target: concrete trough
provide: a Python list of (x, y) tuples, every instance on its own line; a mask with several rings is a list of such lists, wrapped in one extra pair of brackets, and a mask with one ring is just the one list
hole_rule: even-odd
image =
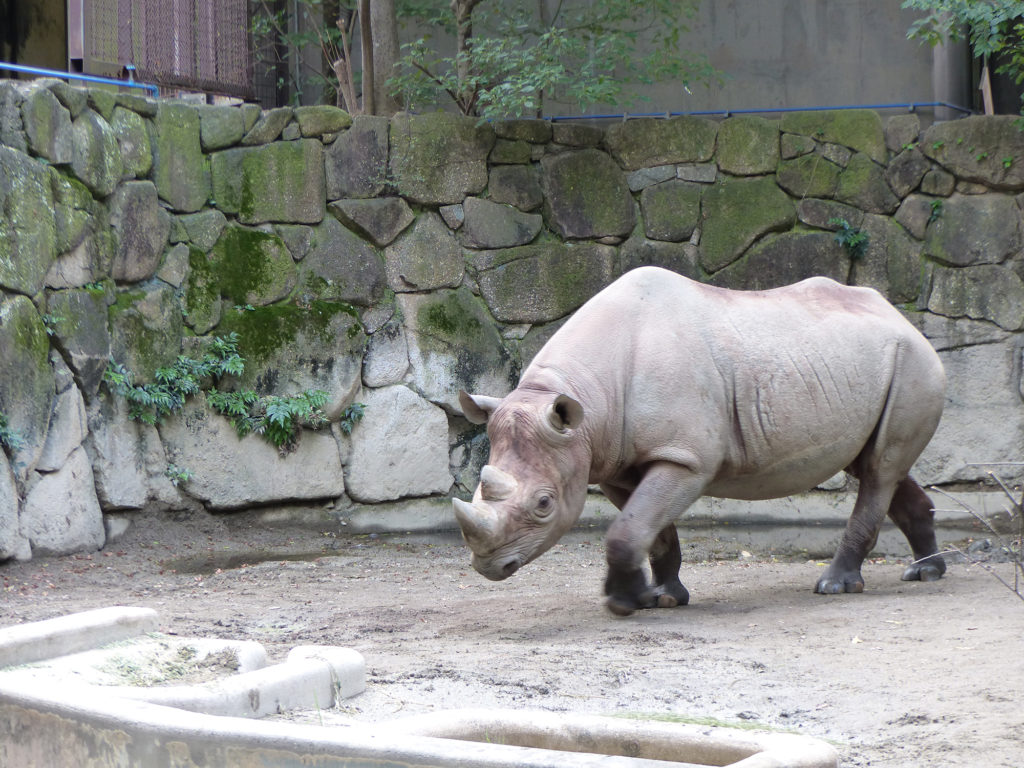
[[(360, 655), (348, 649), (309, 647), (295, 648), (284, 663), (232, 675), (202, 685), (138, 687), (93, 684), (84, 672), (77, 683), (69, 683), (72, 671), (109, 653), (126, 653), (137, 646), (123, 637), (112, 646), (83, 651), (90, 643), (84, 638), (61, 647), (76, 648), (79, 653), (44, 661), (24, 645), (25, 655), (37, 657), (29, 664), (9, 651), (7, 661), (20, 666), (0, 670), (0, 765), (37, 767), (74, 765), (197, 768), (204, 766), (238, 768), (307, 765), (322, 768), (442, 768), (682, 768), (711, 765), (739, 768), (836, 768), (837, 753), (826, 743), (803, 736), (684, 724), (534, 711), (452, 710), (390, 721), (329, 727), (253, 719), (261, 714), (290, 708), (329, 708), (342, 693), (362, 689), (365, 671)], [(107, 634), (94, 626), (121, 625), (134, 609), (109, 609), (103, 614), (90, 613), (0, 630), (0, 648), (14, 648), (11, 638), (42, 637), (39, 625), (47, 625), (63, 634), (77, 621), (94, 643)]]

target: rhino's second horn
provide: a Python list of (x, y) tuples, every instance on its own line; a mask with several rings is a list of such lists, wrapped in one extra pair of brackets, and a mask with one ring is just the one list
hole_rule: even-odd
[(482, 499), (489, 501), (498, 501), (507, 499), (513, 494), (518, 484), (514, 477), (491, 465), (485, 465), (481, 471), (480, 487)]

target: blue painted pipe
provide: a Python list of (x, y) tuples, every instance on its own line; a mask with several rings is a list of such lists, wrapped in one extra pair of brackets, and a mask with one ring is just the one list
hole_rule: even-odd
[(545, 118), (554, 122), (558, 121), (587, 119), (606, 120), (613, 119), (624, 120), (636, 118), (662, 118), (682, 116), (720, 116), (727, 117), (731, 115), (749, 114), (826, 111), (837, 110), (868, 109), (878, 110), (883, 109), (905, 109), (912, 112), (919, 108), (934, 107), (945, 107), (966, 114), (973, 114), (973, 110), (943, 101), (899, 103), (856, 105), (764, 108), (752, 109), (729, 109), (671, 112), (629, 113), (565, 116), (556, 116)]
[(53, 77), (63, 79), (71, 79), (89, 82), (116, 85), (122, 87), (137, 88), (149, 91), (154, 98), (159, 97), (159, 88), (155, 85), (131, 81), (127, 81), (90, 75), (53, 70), (14, 64), (6, 62), (0, 62), (0, 70), (12, 71), (29, 74)]

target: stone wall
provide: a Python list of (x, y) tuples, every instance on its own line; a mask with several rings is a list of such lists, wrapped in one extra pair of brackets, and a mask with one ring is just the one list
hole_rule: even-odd
[[(947, 416), (916, 472), (927, 483), (974, 482), (985, 474), (970, 462), (1017, 460), (1024, 435), (1020, 350), (1024, 325), (1024, 265), (1019, 191), (1024, 190), (1024, 137), (1009, 118), (972, 118), (923, 128), (913, 113), (884, 118), (872, 111), (793, 113), (776, 120), (748, 116), (629, 121), (608, 126), (527, 121), (488, 125), (444, 114), (354, 118), (330, 106), (261, 111), (256, 107), (191, 106), (50, 83), (0, 83), (0, 408), (20, 444), (0, 453), (0, 559), (96, 549), (132, 511), (147, 507), (235, 510), (255, 506), (300, 508), (352, 522), (409, 509), (429, 524), (449, 523), (447, 496), (470, 491), (487, 452), (486, 435), (461, 417), (455, 396), (460, 387), (497, 396), (511, 390), (525, 364), (573, 310), (623, 271), (653, 263), (701, 280), (737, 288), (764, 288), (819, 274), (880, 290), (934, 341), (947, 367), (950, 383)], [(157, 427), (128, 420), (126, 404), (102, 383), (109, 359), (149, 379), (156, 369), (233, 331), (239, 334), (246, 373), (222, 384), (282, 395), (313, 388), (327, 391), (331, 428), (304, 432), (294, 451), (284, 456), (256, 435), (242, 438), (197, 395)], [(838, 218), (868, 236), (866, 250), (857, 258), (835, 240)], [(347, 435), (338, 420), (351, 402), (365, 403), (365, 418)], [(190, 480), (173, 485), (169, 466), (190, 471)]]

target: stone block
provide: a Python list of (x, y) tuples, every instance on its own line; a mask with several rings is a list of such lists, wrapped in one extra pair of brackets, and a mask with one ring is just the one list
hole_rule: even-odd
[(943, 170), (936, 168), (932, 168), (926, 173), (921, 182), (920, 191), (925, 194), (947, 197), (954, 193), (956, 185), (956, 180), (953, 175)]
[(912, 236), (919, 240), (924, 239), (927, 227), (937, 215), (937, 206), (944, 205), (943, 201), (917, 194), (912, 194), (902, 202), (893, 219), (906, 229)]
[(405, 497), (448, 493), (453, 481), (449, 468), (448, 449), (448, 420), (443, 410), (429, 403), (404, 386), (394, 386), (365, 392), (362, 396), (366, 406), (364, 417), (352, 435), (353, 452), (347, 470), (348, 494), (356, 501), (370, 503), (396, 500)]
[(544, 144), (552, 140), (552, 125), (549, 121), (537, 119), (512, 119), (498, 122), (494, 124), (495, 135), (503, 139), (524, 141), (536, 144)]
[(735, 175), (756, 175), (774, 172), (779, 162), (779, 122), (753, 116), (732, 116), (721, 123), (718, 131), (716, 157), (720, 170)]
[(374, 388), (384, 387), (401, 383), (410, 367), (408, 346), (403, 328), (398, 322), (389, 322), (375, 332), (370, 338), (363, 362), (362, 381), (364, 386)]
[(203, 152), (210, 152), (226, 148), (237, 144), (242, 138), (245, 132), (245, 126), (243, 113), (239, 108), (225, 105), (198, 105), (197, 110), (199, 119), (200, 135), (200, 144)]
[(314, 224), (323, 220), (325, 212), (325, 179), (323, 146), (318, 140), (302, 139), (294, 142), (277, 142), (264, 146), (242, 157), (242, 176), (239, 205), (239, 222), (247, 224), (273, 222)]
[(46, 439), (55, 391), (55, 375), (49, 360), (50, 345), (47, 330), (35, 306), (27, 297), (18, 295), (0, 296), (0, 361), (0, 410), (7, 418), (8, 427), (20, 437), (21, 446), (10, 454), (11, 467), (19, 481), (24, 482), (37, 462)]
[(328, 216), (313, 230), (310, 250), (299, 264), (299, 284), (304, 294), (328, 300), (348, 302), (360, 306), (372, 306), (382, 297), (387, 284), (383, 262), (380, 253), (372, 246), (343, 225), (333, 216)]
[(814, 151), (817, 145), (813, 138), (789, 133), (782, 133), (780, 140), (780, 158), (784, 160), (802, 156), (810, 153)]
[(524, 246), (498, 251), (484, 251), (472, 257), (472, 263), (478, 272), (477, 280), (482, 294), (492, 315), (499, 321), (507, 323), (542, 323), (560, 318), (576, 309), (614, 279), (615, 249), (610, 246), (586, 243), (566, 244), (557, 242)]
[(264, 306), (276, 302), (287, 296), (296, 285), (298, 274), (294, 261), (283, 241), (274, 233), (233, 225), (226, 226), (210, 253), (210, 261), (215, 272), (220, 293), (230, 304)]
[(684, 116), (668, 119), (635, 119), (612, 125), (605, 132), (604, 141), (612, 155), (624, 169), (629, 170), (673, 163), (695, 163), (711, 161), (715, 148), (718, 124), (705, 118)]
[(51, 170), (22, 153), (0, 145), (0, 287), (28, 295), (36, 295), (43, 287), (46, 275), (56, 256), (56, 226), (53, 213), (54, 201), (51, 180)]
[[(55, 396), (46, 440), (35, 468), (39, 472), (53, 472), (61, 469), (74, 451), (78, 449), (88, 434), (87, 416), (83, 397), (74, 382), (70, 381), (66, 387)], [(64, 366), (58, 355), (58, 365)], [(66, 377), (70, 380), (70, 371)]]
[(677, 170), (675, 165), (664, 165), (648, 168), (642, 168), (628, 173), (626, 177), (628, 186), (632, 192), (638, 192), (650, 186), (672, 179), (677, 178)]
[(780, 161), (777, 170), (777, 184), (796, 198), (830, 198), (834, 197), (841, 169), (818, 152)]
[(304, 430), (294, 450), (285, 456), (260, 436), (253, 434), (241, 439), (227, 419), (212, 411), (201, 394), (190, 400), (181, 413), (171, 417), (159, 428), (168, 459), (178, 466), (188, 467), (192, 472), (187, 488), (189, 494), (200, 500), (210, 509), (221, 510), (238, 509), (267, 504), (337, 498), (345, 492), (345, 485), (337, 443), (329, 431)]
[(723, 287), (745, 290), (764, 290), (794, 283), (811, 276), (822, 275), (846, 284), (850, 268), (849, 259), (844, 250), (829, 233), (787, 233), (766, 237), (751, 248), (741, 259), (712, 276), (711, 283)]
[(139, 383), (152, 381), (156, 369), (171, 365), (180, 353), (183, 325), (181, 307), (172, 287), (153, 281), (138, 287), (121, 290), (109, 311), (111, 334), (111, 356), (115, 362), (122, 364), (135, 373)]
[(220, 261), (210, 258), (195, 246), (179, 244), (168, 255), (169, 259), (173, 253), (177, 259), (184, 257), (185, 266), (184, 288), (182, 298), (184, 323), (199, 335), (205, 334), (216, 326), (221, 320), (224, 305), (221, 300)]
[(196, 213), (179, 216), (178, 220), (184, 228), (189, 242), (203, 251), (209, 251), (214, 245), (222, 234), (227, 222), (225, 215), (220, 211), (214, 208), (208, 208)]
[(702, 277), (699, 265), (699, 248), (690, 242), (669, 242), (658, 240), (649, 240), (635, 232), (619, 249), (619, 272), (623, 273), (642, 266), (658, 266), (699, 281)]
[(519, 165), (492, 166), (489, 175), (488, 192), (489, 199), (497, 203), (510, 204), (523, 211), (531, 211), (540, 207), (544, 198), (536, 171), (531, 167)]
[(417, 219), (413, 227), (384, 251), (385, 268), (389, 287), (396, 292), (420, 291), (448, 287), (456, 287), (462, 282), (465, 266), (462, 248), (438, 214), (424, 212)]
[(989, 320), (1005, 330), (1016, 331), (1024, 328), (1024, 280), (1009, 266), (993, 264), (982, 264), (976, 266), (953, 268), (937, 266), (933, 269), (931, 290), (927, 304), (929, 311), (949, 317), (968, 317), (981, 320)]
[(850, 279), (850, 284), (873, 287), (895, 305), (916, 301), (921, 291), (922, 271), (920, 254), (921, 244), (913, 239), (899, 224), (889, 217), (873, 214), (866, 214), (858, 226), (867, 237), (867, 245), (862, 255), (853, 261)]
[(104, 545), (105, 535), (101, 510), (97, 499), (91, 466), (85, 450), (79, 446), (58, 471), (38, 476), (27, 495), (20, 516), (21, 535), (29, 540), (33, 555), (64, 555), (98, 550)]
[[(1011, 191), (1024, 190), (1024, 135), (1017, 125), (1019, 117), (1008, 115), (972, 116), (963, 119), (934, 124), (924, 132), (919, 150), (961, 180), (980, 183), (996, 189)], [(990, 151), (998, 146), (999, 152)]]
[(264, 145), (279, 139), (283, 130), (292, 118), (293, 110), (289, 107), (281, 107), (264, 111), (242, 139), (242, 144), (246, 146)]
[(528, 164), (532, 158), (532, 147), (528, 142), (520, 140), (513, 141), (497, 138), (488, 158), (490, 165), (511, 164)]
[(457, 290), (442, 290), (427, 294), (401, 294), (395, 298), (403, 320), (411, 370), (409, 374), (410, 383), (422, 396), (452, 412), (459, 412), (457, 394), (460, 389), (505, 394), (513, 389), (518, 372), (513, 359), (480, 299), (464, 287)]
[(460, 239), (468, 248), (483, 249), (490, 249), (520, 246), (531, 242), (541, 230), (543, 219), (540, 214), (525, 213), (511, 206), (476, 197), (470, 196), (463, 201), (464, 223), (460, 231)]
[(92, 289), (71, 289), (49, 292), (47, 299), (47, 313), (55, 319), (52, 329), (67, 361), (88, 402), (97, 395), (110, 354), (110, 338), (107, 308), (107, 295), (105, 291)]
[(899, 201), (887, 182), (884, 168), (862, 153), (855, 153), (840, 175), (835, 194), (836, 199), (859, 208), (867, 213), (891, 214), (897, 210)]
[(337, 133), (350, 127), (353, 122), (352, 116), (344, 110), (331, 105), (313, 105), (311, 106), (301, 106), (294, 109), (294, 116), (299, 127), (300, 135), (305, 138), (319, 137), (325, 134)]
[(858, 209), (837, 201), (808, 198), (800, 200), (797, 206), (797, 214), (799, 221), (811, 227), (833, 231), (837, 230), (837, 226), (831, 222), (835, 219), (844, 220), (852, 227), (859, 228), (864, 218), (864, 213)]
[(914, 113), (891, 116), (885, 123), (884, 128), (886, 145), (890, 152), (895, 155), (904, 151), (918, 142), (921, 132), (920, 117)]
[(946, 265), (961, 266), (988, 263), (1000, 263), (1022, 247), (1021, 213), (1013, 197), (999, 194), (981, 195), (955, 195), (943, 201), (940, 212), (927, 226), (923, 254)]
[(21, 534), (19, 524), (19, 510), (20, 502), (16, 482), (5, 453), (0, 449), (0, 562), (13, 558), (20, 559), (28, 559), (32, 556), (29, 544)]
[(887, 151), (881, 119), (877, 112), (867, 109), (852, 109), (786, 113), (781, 120), (781, 130), (785, 133), (796, 134), (822, 142), (835, 143), (865, 154), (876, 163), (885, 164), (887, 160)]
[(156, 186), (150, 181), (129, 181), (119, 186), (110, 203), (111, 218), (110, 222), (117, 236), (117, 249), (110, 273), (119, 282), (140, 282), (153, 276), (158, 268), (170, 232), (170, 221), (168, 213), (160, 206)]
[(598, 146), (604, 138), (604, 131), (602, 127), (577, 123), (557, 122), (552, 124), (552, 139), (557, 144), (582, 148)]
[(24, 128), (21, 111), (21, 106), (25, 97), (13, 80), (0, 81), (0, 145), (5, 145), (24, 154), (28, 154), (28, 143)]
[(118, 143), (121, 154), (124, 178), (145, 178), (153, 167), (153, 154), (148, 129), (144, 119), (135, 112), (121, 107), (114, 107), (110, 124)]
[(703, 190), (702, 213), (704, 221), (701, 239), (701, 265), (709, 272), (715, 272), (739, 258), (749, 246), (766, 233), (787, 229), (796, 221), (795, 207), (789, 198), (770, 177), (725, 179)]
[(243, 162), (246, 156), (255, 152), (257, 148), (233, 148), (214, 153), (210, 157), (211, 182), (214, 201), (218, 209), (227, 214), (237, 214), (241, 207), (243, 170)]
[(694, 183), (675, 180), (671, 180), (644, 189), (640, 197), (640, 207), (646, 236), (653, 240), (680, 242), (689, 240), (700, 219), (700, 206), (702, 185)]
[(542, 174), (542, 187), (545, 193), (544, 214), (550, 228), (564, 239), (593, 238), (629, 235), (636, 223), (635, 205), (623, 172), (605, 153), (590, 149), (545, 156), (541, 162)]
[(354, 231), (370, 240), (379, 247), (387, 246), (415, 220), (415, 216), (405, 201), (398, 197), (385, 197), (365, 200), (361, 199), (343, 199), (330, 203), (329, 209), (341, 222)]
[(152, 123), (151, 144), (153, 151), (153, 166), (152, 177), (161, 199), (167, 202), (173, 210), (186, 213), (199, 211), (210, 197), (211, 190), (210, 181), (201, 147), (199, 114), (192, 106), (162, 102), (155, 119)]
[(30, 151), (53, 165), (63, 165), (71, 162), (74, 154), (73, 137), (71, 116), (49, 89), (38, 87), (30, 90), (21, 106), (23, 123)]
[(917, 188), (930, 168), (930, 163), (917, 148), (911, 148), (903, 151), (892, 159), (885, 171), (885, 177), (890, 187), (897, 197), (901, 199)]
[(388, 162), (388, 143), (389, 121), (386, 117), (372, 116), (356, 116), (348, 130), (341, 133), (325, 152), (326, 193), (328, 199), (349, 198), (371, 198), (381, 194), (385, 187)]
[(465, 196), (482, 192), (486, 185), (488, 177), (486, 160), (496, 140), (490, 125), (480, 123), (474, 118), (437, 112), (413, 117), (405, 114), (396, 115), (391, 122), (391, 154), (389, 160), (390, 179), (401, 195), (417, 203), (438, 205), (461, 203)]

